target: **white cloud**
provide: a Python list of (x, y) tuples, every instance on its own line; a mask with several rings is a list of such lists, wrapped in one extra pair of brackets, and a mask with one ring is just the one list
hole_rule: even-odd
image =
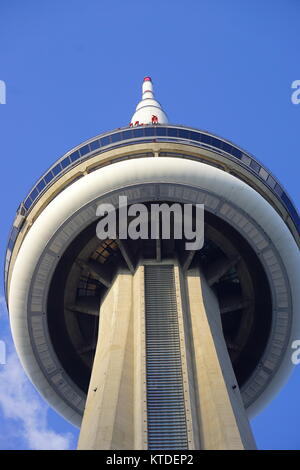
[[(5, 427), (5, 437), (2, 428), (2, 442), (6, 441), (8, 446), (17, 441), (19, 444), (22, 440), (22, 448), (27, 448), (37, 450), (59, 450), (68, 449), (72, 446), (74, 438), (72, 433), (60, 434), (51, 429), (47, 421), (47, 416), (49, 408), (45, 402), (41, 399), (27, 378), (19, 361), (16, 353), (13, 352), (7, 356), (5, 365), (0, 365), (0, 406), (5, 422), (1, 424), (1, 428)], [(8, 317), (5, 299), (4, 295), (0, 295), (0, 314), (1, 330), (6, 337), (0, 337), (0, 340), (4, 340), (9, 350), (14, 351), (10, 335), (8, 324)]]
[[(61, 434), (51, 430), (47, 422), (47, 414), (48, 408), (46, 404), (40, 399), (25, 375), (15, 352), (8, 356), (6, 365), (0, 367), (0, 404), (4, 417), (8, 420), (13, 420), (14, 424), (11, 429), (11, 438), (17, 437), (22, 438), (29, 449), (40, 450), (58, 450), (69, 449), (72, 444), (73, 436), (71, 433)], [(6, 435), (7, 442), (10, 436)]]

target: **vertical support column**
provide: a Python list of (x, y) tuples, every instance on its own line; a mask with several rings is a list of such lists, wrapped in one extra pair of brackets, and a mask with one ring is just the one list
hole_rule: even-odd
[(194, 378), (197, 400), (196, 408), (200, 432), (201, 448), (218, 450), (251, 449), (255, 449), (255, 443), (240, 393), (228, 354), (222, 330), (220, 312), (218, 302), (213, 292), (209, 287), (203, 275), (195, 268), (186, 273), (188, 299), (190, 314), (191, 339), (194, 359)]
[(87, 399), (78, 445), (78, 449), (129, 449), (133, 448), (134, 431), (133, 426), (133, 349), (132, 312), (132, 275), (125, 271), (118, 274), (114, 283), (104, 300), (100, 310), (99, 332), (97, 345)]
[(140, 265), (137, 269), (134, 275), (133, 286), (133, 307), (134, 329), (134, 415), (134, 449), (143, 450), (148, 449), (147, 422), (146, 380), (146, 365), (145, 324), (145, 303), (144, 280), (144, 266)]
[(182, 291), (180, 279), (180, 269), (177, 261), (174, 266), (174, 276), (178, 317), (178, 327), (180, 340), (181, 360), (182, 378), (184, 399), (185, 405), (186, 425), (188, 444), (188, 449), (197, 449), (198, 439), (198, 435), (193, 426), (192, 405), (191, 394), (193, 394), (193, 390), (191, 389), (192, 383), (189, 379), (188, 362), (189, 350), (186, 337), (185, 316), (183, 309), (183, 304)]
[(105, 450), (147, 449), (147, 429), (145, 366), (144, 279), (143, 266), (140, 266), (133, 276), (128, 270), (121, 270), (117, 275), (100, 308), (100, 315), (98, 339), (89, 388), (78, 445), (78, 449)]
[(176, 263), (155, 263), (151, 266), (139, 266), (134, 275), (127, 271), (120, 271), (103, 301), (100, 311), (99, 335), (84, 416), (79, 440), (78, 449), (172, 449), (247, 449), (256, 448), (227, 350), (223, 335), (218, 302), (211, 289), (198, 269), (189, 270), (183, 277)]

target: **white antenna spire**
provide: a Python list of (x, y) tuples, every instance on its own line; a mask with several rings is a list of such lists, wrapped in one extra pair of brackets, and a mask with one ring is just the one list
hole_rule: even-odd
[(151, 78), (148, 76), (144, 78), (142, 88), (142, 100), (138, 104), (135, 112), (131, 120), (130, 126), (137, 126), (147, 124), (164, 124), (168, 123), (168, 118), (161, 106), (159, 102), (155, 99), (153, 91), (153, 86)]

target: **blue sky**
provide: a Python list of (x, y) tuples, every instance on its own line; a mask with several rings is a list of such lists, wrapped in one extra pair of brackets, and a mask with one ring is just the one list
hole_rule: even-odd
[[(7, 89), (6, 104), (0, 105), (1, 215), (0, 248), (2, 264), (8, 233), (17, 207), (35, 181), (57, 158), (82, 141), (104, 131), (127, 125), (139, 99), (141, 82), (145, 75), (152, 75), (157, 97), (167, 112), (172, 123), (189, 125), (210, 131), (231, 140), (257, 157), (279, 178), (299, 208), (299, 140), (300, 106), (291, 103), (291, 83), (300, 78), (299, 61), (299, 26), (300, 4), (298, 0), (162, 0), (158, 1), (114, 0), (109, 2), (96, 0), (0, 0), (0, 79), (5, 81)], [(7, 342), (8, 363), (0, 366), (0, 449), (57, 448), (75, 448), (78, 431), (49, 409), (24, 376), (16, 358), (9, 334), (8, 322), (4, 304), (1, 271), (0, 312), (0, 339)], [(299, 391), (300, 387), (300, 365), (294, 371), (288, 383), (274, 400), (252, 423), (258, 447), (265, 449), (300, 449), (299, 423), (300, 419)]]

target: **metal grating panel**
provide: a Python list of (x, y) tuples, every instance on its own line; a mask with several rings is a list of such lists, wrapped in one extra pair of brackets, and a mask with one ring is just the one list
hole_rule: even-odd
[(148, 442), (148, 449), (188, 449), (187, 431), (182, 373), (179, 330), (173, 265), (145, 265), (145, 297), (146, 331), (146, 370), (147, 394)]

